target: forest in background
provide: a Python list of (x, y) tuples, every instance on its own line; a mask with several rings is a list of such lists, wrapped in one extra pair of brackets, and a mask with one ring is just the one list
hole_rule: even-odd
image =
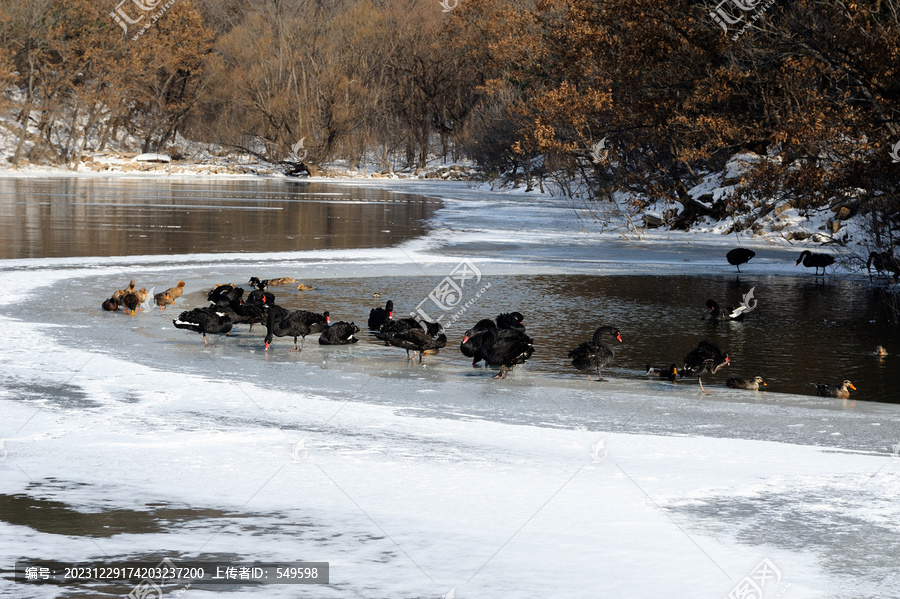
[[(529, 184), (549, 178), (562, 189), (576, 182), (598, 201), (624, 192), (632, 203), (676, 202), (684, 207), (672, 226), (686, 227), (703, 214), (763, 213), (788, 200), (801, 210), (842, 202), (867, 215), (875, 248), (893, 248), (900, 234), (900, 120), (900, 1), (797, 0), (787, 3), (739, 0), (725, 2), (624, 0), (175, 0), (103, 0), (0, 0), (0, 111), (14, 116), (2, 124), (20, 140), (10, 160), (76, 165), (82, 153), (102, 150), (125, 131), (141, 144), (136, 150), (177, 154), (176, 135), (273, 162), (291, 161), (313, 174), (329, 162), (374, 163), (386, 170), (423, 168), (429, 155), (476, 162), (488, 176), (515, 176)], [(742, 150), (761, 156), (732, 196), (700, 203), (687, 192)], [(302, 156), (291, 151), (302, 138)]]

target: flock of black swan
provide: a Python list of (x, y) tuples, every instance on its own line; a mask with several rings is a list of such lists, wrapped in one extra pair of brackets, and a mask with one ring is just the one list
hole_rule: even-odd
[[(209, 346), (207, 334), (229, 334), (236, 324), (266, 325), (265, 350), (269, 349), (275, 337), (293, 337), (293, 351), (302, 351), (305, 336), (318, 333), (320, 345), (349, 345), (360, 341), (355, 335), (361, 330), (352, 322), (331, 322), (329, 311), (316, 313), (305, 310), (289, 310), (277, 304), (269, 286), (297, 283), (294, 278), (261, 279), (253, 276), (248, 283), (254, 288), (244, 299), (244, 288), (229, 284), (217, 286), (206, 294), (211, 306), (181, 312), (173, 321), (174, 327), (202, 334), (204, 346)], [(500, 371), (494, 378), (505, 379), (510, 369), (527, 361), (534, 352), (533, 339), (525, 332), (524, 316), (517, 311), (498, 315), (494, 320), (482, 319), (464, 333), (460, 346), (461, 354), (472, 359), (473, 367), (482, 361), (488, 366), (499, 367)], [(447, 339), (440, 324), (412, 318), (393, 319), (394, 303), (388, 299), (385, 306), (370, 309), (367, 325), (374, 337), (389, 346), (405, 349), (408, 357), (422, 361), (424, 354), (446, 347)], [(647, 377), (676, 381), (677, 377), (697, 376), (701, 391), (706, 392), (701, 377), (715, 374), (722, 368), (731, 364), (729, 355), (710, 341), (703, 340), (685, 356), (681, 371), (674, 363), (667, 368), (656, 368), (647, 364)], [(590, 374), (597, 372), (597, 382), (604, 381), (601, 371), (614, 361), (614, 350), (603, 341), (605, 335), (623, 343), (620, 331), (615, 326), (600, 326), (592, 337), (567, 353), (573, 367), (587, 374), (589, 381), (594, 381)], [(127, 288), (117, 291), (101, 305), (104, 310), (115, 311), (122, 307), (132, 316), (152, 301), (163, 311), (183, 294), (185, 283), (179, 280), (175, 286), (155, 295), (140, 287), (132, 280)], [(752, 289), (743, 306), (722, 308), (712, 298), (705, 303), (710, 312), (703, 318), (712, 321), (743, 320), (749, 310), (746, 301), (752, 294)], [(895, 281), (900, 275), (900, 265), (893, 257), (871, 252), (866, 268), (874, 266), (878, 272), (893, 272)], [(795, 264), (818, 269), (834, 264), (834, 257), (804, 250)], [(840, 385), (815, 384), (818, 395), (845, 398), (857, 387), (845, 379)], [(730, 388), (756, 391), (768, 385), (761, 376), (749, 379), (728, 378), (724, 384)], [(747, 248), (737, 248), (726, 253), (726, 260), (739, 269), (756, 255)], [(296, 289), (314, 289), (300, 282)]]

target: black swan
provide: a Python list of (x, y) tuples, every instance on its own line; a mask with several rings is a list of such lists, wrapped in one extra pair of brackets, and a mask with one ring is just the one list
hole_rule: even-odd
[(426, 330), (417, 319), (411, 317), (408, 317), (396, 320), (386, 320), (381, 326), (378, 331), (374, 334), (376, 338), (380, 338), (378, 334), (385, 334), (405, 332), (411, 329), (417, 329), (422, 331)]
[(597, 329), (594, 333), (591, 341), (583, 343), (568, 353), (568, 357), (572, 358), (572, 364), (577, 370), (587, 371), (588, 379), (592, 382), (591, 371), (596, 370), (598, 374), (598, 382), (603, 381), (601, 369), (612, 363), (614, 356), (613, 351), (601, 341), (604, 334), (610, 334), (621, 343), (622, 339), (619, 331), (614, 326), (604, 326)]
[(333, 324), (323, 331), (319, 338), (319, 345), (346, 345), (356, 343), (360, 340), (353, 335), (361, 330), (353, 322), (349, 323), (340, 321)]
[(208, 301), (215, 304), (223, 302), (227, 303), (233, 300), (242, 300), (244, 289), (240, 287), (235, 287), (228, 284), (223, 285), (220, 285), (209, 291), (207, 297)]
[(760, 385), (767, 386), (767, 384), (761, 376), (757, 376), (752, 379), (732, 378), (727, 379), (725, 383), (727, 387), (734, 389), (754, 390), (755, 391), (759, 390)]
[(206, 308), (199, 308), (189, 311), (185, 311), (180, 314), (177, 320), (173, 320), (173, 324), (177, 328), (190, 330), (202, 334), (205, 347), (209, 345), (206, 336), (208, 334), (224, 334), (229, 332), (232, 328), (233, 324), (230, 318), (223, 312), (218, 310), (214, 307), (208, 307)]
[(254, 324), (261, 324), (267, 321), (269, 305), (261, 303), (257, 304), (244, 303), (241, 299), (237, 299), (227, 300), (224, 294), (218, 302), (212, 306), (217, 310), (222, 312), (230, 318), (233, 324), (249, 324), (251, 333)]
[[(492, 378), (505, 379), (509, 369), (518, 364), (523, 364), (530, 358), (534, 351), (532, 339), (519, 329), (498, 329), (493, 321), (486, 321), (490, 323), (485, 330), (472, 333), (479, 336), (473, 358), (473, 365), (483, 359), (488, 366), (501, 366), (501, 371)], [(464, 344), (473, 340), (464, 338)]]
[(648, 364), (647, 367), (647, 377), (666, 379), (674, 383), (678, 374), (676, 364), (672, 363), (668, 369), (655, 368)]
[(844, 380), (840, 385), (832, 385), (817, 383), (813, 383), (817, 388), (817, 395), (820, 396), (832, 397), (846, 399), (850, 397), (849, 390), (851, 389), (855, 391), (858, 389), (848, 380)]
[(442, 326), (438, 323), (424, 321), (426, 329), (420, 326), (394, 327), (384, 326), (375, 336), (390, 346), (399, 347), (407, 351), (407, 357), (410, 358), (410, 351), (418, 354), (419, 362), (422, 362), (425, 351), (437, 350), (446, 346), (447, 339)]
[(710, 310), (710, 314), (706, 318), (711, 321), (727, 320), (742, 321), (744, 320), (746, 308), (742, 306), (736, 309), (730, 306), (723, 311), (715, 300), (709, 298), (706, 302), (706, 307)]
[(368, 320), (367, 325), (370, 330), (379, 330), (382, 324), (391, 319), (393, 314), (393, 301), (387, 300), (385, 308), (377, 308), (371, 309)]
[(738, 272), (741, 272), (740, 265), (746, 263), (755, 256), (755, 252), (746, 248), (735, 248), (726, 253), (726, 258), (729, 264), (736, 266)]
[(702, 384), (701, 375), (708, 374), (714, 374), (723, 366), (730, 364), (730, 360), (728, 354), (722, 351), (719, 347), (708, 341), (704, 340), (699, 343), (697, 347), (689, 352), (685, 358), (683, 370), (679, 375), (697, 376), (700, 384), (701, 391), (705, 391)]
[(873, 251), (869, 254), (866, 265), (870, 280), (872, 279), (871, 267), (874, 266), (877, 273), (880, 275), (884, 272), (891, 272), (894, 283), (900, 278), (900, 263), (890, 250), (888, 250), (880, 253)]
[(525, 331), (525, 327), (522, 323), (524, 316), (519, 312), (513, 312), (509, 313), (502, 313), (496, 317), (496, 324), (499, 329), (514, 329), (522, 331)]
[(248, 303), (257, 303), (274, 304), (275, 300), (275, 295), (267, 290), (266, 282), (258, 282), (255, 289), (249, 293), (247, 300)]
[[(289, 336), (294, 338), (294, 346), (292, 351), (302, 351), (302, 346), (306, 336), (312, 333), (322, 332), (330, 321), (329, 311), (321, 314), (314, 313), (304, 310), (289, 311), (280, 306), (272, 304), (268, 309), (267, 328), (267, 334), (265, 338), (265, 347), (267, 351), (274, 336), (282, 337)], [(298, 350), (297, 337), (302, 339)]]
[(473, 358), (472, 366), (475, 367), (479, 361), (483, 359), (479, 351), (482, 345), (485, 336), (497, 330), (496, 325), (489, 319), (482, 319), (473, 327), (465, 332), (460, 347), (461, 353), (467, 357)]
[(835, 260), (833, 256), (826, 254), (813, 253), (808, 250), (804, 250), (796, 261), (795, 266), (802, 263), (805, 268), (814, 267), (816, 277), (818, 274), (818, 269), (822, 268), (824, 277), (826, 267), (834, 264)]

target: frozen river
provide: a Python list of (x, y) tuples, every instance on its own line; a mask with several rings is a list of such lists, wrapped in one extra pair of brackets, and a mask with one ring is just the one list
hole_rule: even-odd
[[(12, 582), (12, 565), (19, 557), (65, 564), (128, 561), (328, 561), (330, 585), (167, 586), (167, 596), (204, 597), (210, 592), (280, 597), (441, 597), (453, 588), (456, 597), (726, 597), (748, 579), (764, 586), (764, 597), (887, 597), (900, 595), (896, 566), (900, 480), (900, 413), (890, 389), (895, 362), (867, 355), (877, 343), (898, 348), (896, 335), (856, 281), (795, 279), (791, 251), (764, 247), (740, 280), (728, 269), (721, 240), (673, 237), (636, 242), (577, 223), (565, 202), (479, 193), (462, 185), (407, 187), (396, 189), (378, 228), (401, 237), (354, 241), (348, 226), (338, 246), (271, 247), (267, 252), (174, 253), (150, 248), (145, 255), (42, 257), (1, 261), (5, 286), (0, 292), (3, 448), (0, 452), (0, 529), (5, 538), (0, 593), (21, 597), (126, 596), (134, 586), (92, 582), (51, 585)], [(463, 291), (473, 302), (458, 322), (448, 325), (449, 348), (419, 364), (406, 361), (405, 352), (375, 344), (364, 331), (355, 347), (322, 347), (311, 336), (299, 354), (283, 338), (265, 353), (260, 329), (215, 339), (204, 349), (199, 336), (172, 328), (175, 308), (130, 316), (100, 312), (99, 302), (130, 279), (157, 291), (184, 279), (187, 290), (178, 307), (200, 307), (213, 284), (289, 275), (316, 286), (315, 291), (275, 290), (280, 304), (322, 311), (363, 326), (369, 309), (391, 297), (400, 312), (429, 309), (428, 293), (466, 259), (478, 270), (478, 285)], [(522, 311), (537, 349), (533, 360), (498, 382), (487, 369), (473, 369), (455, 348), (463, 330), (480, 318), (515, 309)], [(714, 339), (731, 352), (734, 371), (705, 380), (715, 392), (702, 397), (694, 380), (669, 385), (641, 378), (643, 364), (677, 362), (700, 338)], [(592, 383), (568, 366), (564, 352), (611, 319), (625, 338), (606, 383)], [(744, 323), (714, 325), (700, 320), (707, 295), (735, 304), (753, 286), (760, 306)], [(843, 401), (813, 397), (808, 383), (846, 378), (859, 386), (858, 399)], [(376, 188), (302, 187), (306, 204), (330, 197), (379, 198)], [(780, 392), (736, 392), (722, 387), (723, 378), (760, 373)], [(234, 192), (211, 184), (205, 198)], [(271, 181), (259, 193), (282, 193)], [(440, 205), (415, 194), (440, 195)], [(772, 569), (760, 582), (758, 565)]]

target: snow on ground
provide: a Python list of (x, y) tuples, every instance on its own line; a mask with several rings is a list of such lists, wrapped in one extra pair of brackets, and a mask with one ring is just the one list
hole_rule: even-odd
[[(441, 597), (453, 589), (456, 597), (726, 597), (768, 559), (778, 578), (767, 577), (763, 597), (900, 597), (895, 555), (900, 547), (900, 463), (888, 441), (900, 441), (900, 407), (886, 404), (846, 413), (841, 401), (784, 395), (776, 407), (745, 401), (722, 402), (650, 383), (587, 387), (583, 378), (551, 381), (519, 368), (505, 383), (471, 371), (452, 351), (422, 368), (399, 360), (344, 361), (348, 348), (324, 349), (310, 342), (299, 356), (282, 348), (265, 356), (254, 337), (208, 348), (175, 335), (164, 314), (104, 319), (91, 286), (107, 289), (113, 280), (146, 279), (177, 271), (194, 288), (213, 285), (217, 277), (262, 266), (309, 278), (445, 273), (466, 256), (491, 273), (729, 271), (721, 255), (733, 239), (711, 234), (649, 232), (643, 243), (571, 218), (571, 206), (558, 197), (491, 194), (483, 188), (422, 182), (391, 187), (445, 198), (428, 236), (394, 248), (249, 255), (55, 259), (3, 261), (0, 293), (2, 449), (0, 453), (0, 533), (3, 537), (0, 595), (15, 597), (101, 597), (104, 590), (22, 585), (9, 581), (12, 562), (20, 556), (66, 562), (179, 559), (329, 561), (332, 583), (326, 587), (272, 585), (231, 590), (231, 596), (292, 597)], [(859, 448), (846, 445), (838, 434), (832, 447), (792, 444), (771, 419), (853, 425)], [(755, 273), (794, 274), (795, 251), (744, 238), (770, 251), (753, 264)], [(710, 435), (687, 434), (683, 423), (706, 419)], [(751, 429), (754, 436), (719, 430), (732, 419)], [(665, 426), (648, 427), (651, 412), (664, 414)], [(210, 596), (195, 586), (180, 597)], [(616, 415), (610, 419), (585, 416), (599, 411)], [(11, 511), (11, 496), (28, 514)]]

